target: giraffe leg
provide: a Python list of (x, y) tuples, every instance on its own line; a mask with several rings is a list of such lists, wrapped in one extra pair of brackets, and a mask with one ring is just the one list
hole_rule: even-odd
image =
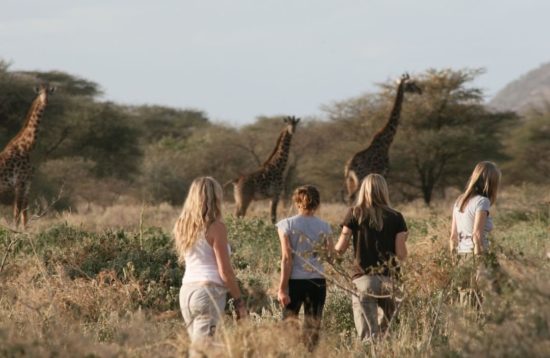
[(242, 198), (242, 200), (238, 201), (237, 204), (235, 212), (235, 215), (238, 217), (244, 217), (246, 213), (247, 209), (251, 202), (251, 199), (247, 198)]
[(23, 202), (23, 191), (24, 193), (23, 187), (21, 184), (17, 183), (15, 187), (14, 196), (14, 220), (15, 228), (18, 228), (21, 217)]
[(236, 217), (244, 217), (246, 213), (247, 209), (251, 202), (253, 198), (253, 194), (246, 183), (239, 185), (234, 182), (234, 196), (236, 205), (235, 212)]
[(271, 199), (271, 221), (274, 225), (276, 222), (277, 206), (279, 201), (279, 197), (277, 196)]
[(25, 185), (24, 191), (23, 189), (22, 205), (20, 209), (21, 211), (21, 216), (23, 228), (25, 228), (27, 224), (28, 220), (28, 209), (29, 211), (28, 204), (28, 200), (30, 189), (30, 182)]

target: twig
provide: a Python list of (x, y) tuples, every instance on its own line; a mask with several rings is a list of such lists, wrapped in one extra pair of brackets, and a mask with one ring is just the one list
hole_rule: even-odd
[(402, 305), (406, 298), (408, 298), (406, 294), (405, 294), (402, 299), (401, 302), (398, 302), (397, 305), (388, 322), (387, 328), (383, 338), (386, 339), (389, 334), (391, 325), (396, 317), (397, 317), (398, 312), (401, 308)]
[(51, 201), (47, 207), (40, 211), (36, 212), (30, 219), (29, 217), (29, 222), (40, 219), (50, 212), (55, 205), (56, 204), (61, 200), (63, 191), (64, 183), (62, 183), (58, 193), (55, 199)]
[(436, 312), (434, 319), (427, 342), (425, 346), (425, 348), (429, 347), (437, 324), (437, 322), (443, 301), (446, 291), (446, 286), (441, 293), (441, 294)]
[(62, 142), (66, 139), (70, 131), (68, 127), (65, 127), (62, 131), (60, 137), (57, 142), (50, 147), (51, 148), (46, 149), (45, 154), (46, 158), (56, 149), (60, 146)]
[[(307, 268), (312, 270), (318, 273), (328, 280), (334, 283), (338, 287), (343, 290), (353, 295), (353, 296), (360, 297), (356, 291), (349, 288), (341, 284), (334, 278), (328, 275), (324, 272), (318, 269), (309, 263), (306, 259), (293, 249), (291, 248), (293, 255), (303, 260), (305, 265), (307, 265)], [(370, 293), (366, 293), (367, 296), (375, 298), (391, 298), (393, 295), (377, 295)], [(346, 274), (342, 274), (334, 265), (329, 262), (332, 268), (333, 268), (344, 277), (349, 280), (352, 278)], [(310, 244), (314, 242), (306, 235), (300, 232), (300, 236), (310, 241)]]

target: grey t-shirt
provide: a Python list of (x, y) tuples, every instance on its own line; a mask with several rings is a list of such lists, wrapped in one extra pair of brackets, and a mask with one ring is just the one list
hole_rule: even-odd
[[(472, 253), (474, 249), (474, 246), (472, 238), (476, 212), (481, 211), (486, 211), (489, 215), (489, 209), (491, 204), (489, 199), (480, 195), (476, 195), (469, 200), (464, 209), (464, 213), (459, 211), (458, 201), (453, 208), (453, 214), (457, 228), (458, 236), (458, 247), (457, 249), (458, 253)], [(482, 240), (482, 244), (485, 250), (488, 248), (489, 244), (487, 236), (489, 232), (493, 229), (493, 224), (492, 217), (488, 215), (485, 225)]]
[(277, 228), (283, 232), (289, 237), (291, 246), (293, 253), (293, 264), (290, 279), (305, 279), (324, 278), (323, 274), (324, 272), (322, 264), (315, 253), (315, 249), (323, 245), (328, 235), (331, 235), (331, 229), (328, 223), (314, 216), (297, 215), (282, 220), (276, 224)]

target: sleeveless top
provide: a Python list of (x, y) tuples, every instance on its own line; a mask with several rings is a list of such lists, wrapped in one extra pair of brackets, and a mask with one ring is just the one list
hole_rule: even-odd
[(213, 248), (206, 239), (204, 233), (199, 233), (200, 237), (193, 247), (187, 250), (184, 256), (185, 264), (185, 272), (181, 283), (206, 282), (210, 282), (224, 286), (224, 284), (219, 273), (216, 259)]

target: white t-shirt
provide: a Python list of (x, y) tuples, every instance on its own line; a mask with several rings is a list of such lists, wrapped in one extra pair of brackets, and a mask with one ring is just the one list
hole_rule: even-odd
[(474, 244), (472, 239), (476, 212), (481, 211), (486, 211), (488, 215), (483, 232), (482, 243), (484, 250), (488, 249), (489, 243), (487, 238), (488, 234), (493, 228), (493, 223), (492, 218), (489, 214), (489, 209), (491, 204), (488, 198), (480, 195), (476, 195), (469, 200), (464, 209), (464, 213), (459, 211), (458, 201), (453, 208), (453, 215), (455, 219), (458, 235), (458, 253), (472, 253), (474, 249)]

